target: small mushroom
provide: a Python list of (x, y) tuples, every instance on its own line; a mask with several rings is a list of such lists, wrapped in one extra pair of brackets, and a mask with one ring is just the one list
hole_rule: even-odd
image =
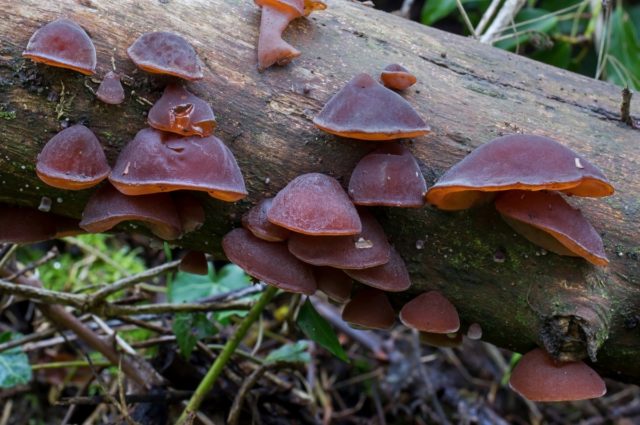
[(342, 312), (342, 319), (350, 324), (369, 329), (377, 329), (386, 330), (391, 328), (395, 322), (395, 312), (384, 292), (375, 288), (361, 287), (345, 306)]
[(193, 195), (187, 192), (174, 192), (172, 195), (181, 223), (184, 234), (189, 233), (199, 229), (204, 223), (206, 218), (204, 209), (200, 201)]
[(115, 105), (120, 104), (124, 101), (125, 97), (124, 89), (121, 83), (120, 77), (117, 73), (110, 71), (104, 77), (96, 92), (96, 97), (104, 103)]
[(139, 195), (180, 190), (204, 191), (215, 198), (230, 202), (234, 202), (246, 196), (247, 192), (241, 172), (233, 155), (220, 139), (212, 136), (202, 138), (196, 136), (182, 137), (149, 128), (139, 131), (133, 140), (127, 144), (120, 154), (109, 178), (113, 185), (125, 195)]
[(365, 140), (374, 140), (378, 141), (418, 137), (427, 134), (430, 129), (409, 103), (399, 95), (391, 90), (384, 87), (367, 74), (362, 73), (356, 76), (329, 100), (313, 121), (317, 127), (329, 133), (344, 137)]
[(195, 274), (204, 275), (208, 274), (208, 263), (205, 254), (201, 252), (197, 251), (189, 251), (181, 260), (179, 267), (180, 270), (189, 273)]
[(353, 285), (353, 280), (341, 270), (329, 267), (314, 267), (314, 274), (317, 284), (318, 289), (327, 295), (332, 300), (337, 303), (342, 304), (346, 303), (350, 298)]
[(399, 145), (393, 145), (388, 148), (381, 148), (363, 157), (356, 166), (351, 175), (348, 191), (355, 205), (369, 205), (401, 207), (422, 207), (425, 202), (424, 198), (427, 188), (424, 178), (416, 160), (409, 150)]
[(255, 278), (286, 291), (311, 295), (315, 292), (317, 287), (311, 266), (307, 265), (296, 258), (289, 252), (284, 243), (268, 242), (254, 236), (247, 229), (237, 228), (225, 235), (222, 241), (222, 246), (225, 254), (229, 260), (244, 269), (246, 273)]
[(404, 325), (422, 332), (445, 334), (456, 333), (460, 327), (460, 320), (455, 306), (445, 297), (439, 291), (429, 291), (414, 298), (402, 307), (399, 315), (400, 319)]
[(176, 34), (168, 32), (152, 32), (141, 35), (127, 50), (128, 55), (135, 64), (143, 70), (150, 73), (171, 75), (188, 80), (197, 80), (203, 78), (200, 60), (192, 46), (182, 37)]
[(510, 377), (509, 386), (520, 395), (531, 401), (543, 402), (560, 401), (572, 401), (596, 398), (603, 396), (606, 392), (606, 386), (601, 377), (591, 368), (582, 361), (564, 363), (558, 362), (542, 349), (536, 348), (523, 356), (513, 370)]
[(211, 135), (217, 124), (215, 116), (211, 108), (208, 103), (191, 93), (179, 84), (169, 84), (165, 89), (163, 95), (153, 106), (149, 111), (147, 119), (150, 126), (160, 130), (166, 131), (186, 136), (196, 136), (206, 137)]
[(75, 70), (86, 75), (92, 75), (95, 71), (97, 60), (94, 44), (85, 31), (76, 23), (68, 19), (59, 19), (45, 25), (36, 31), (31, 37), (25, 50), (22, 55), (36, 62), (40, 62), (48, 65)]
[(614, 188), (598, 168), (570, 149), (551, 139), (539, 136), (519, 134), (515, 134), (497, 138), (479, 147), (450, 169), (427, 192), (426, 201), (442, 210), (461, 210), (491, 200), (497, 191), (516, 190), (538, 191), (543, 190), (556, 190), (576, 196), (601, 197), (613, 194)]
[(398, 64), (390, 64), (381, 72), (381, 80), (385, 87), (396, 90), (404, 90), (412, 86), (417, 82), (417, 78), (403, 66)]
[(365, 269), (355, 270), (344, 269), (344, 272), (355, 280), (371, 287), (377, 288), (384, 291), (391, 292), (399, 292), (407, 290), (411, 285), (411, 280), (404, 261), (395, 248), (391, 247), (390, 254), (390, 260), (385, 264), (375, 267)]
[(299, 233), (311, 235), (353, 235), (362, 232), (362, 225), (357, 211), (336, 179), (320, 173), (309, 173), (297, 177), (292, 181), (276, 195), (267, 214), (268, 220), (272, 223)]
[(110, 171), (105, 154), (97, 138), (91, 130), (82, 125), (74, 125), (63, 130), (49, 140), (38, 156), (36, 167), (36, 172), (39, 178), (48, 185), (58, 188), (70, 190), (82, 190), (96, 185), (107, 177)]
[(125, 221), (136, 221), (144, 223), (156, 236), (166, 240), (174, 240), (180, 237), (182, 232), (179, 218), (171, 197), (164, 193), (140, 196), (125, 196), (108, 183), (96, 191), (89, 200), (83, 212), (80, 227), (88, 232), (97, 233), (108, 231), (118, 224)]
[(281, 242), (287, 240), (291, 232), (287, 229), (276, 225), (268, 221), (267, 214), (273, 202), (273, 198), (266, 198), (261, 200), (258, 204), (249, 210), (242, 218), (242, 223), (243, 227), (252, 232), (257, 237), (264, 240), (272, 242)]
[(579, 256), (598, 266), (607, 266), (608, 262), (601, 237), (580, 211), (567, 203), (559, 193), (555, 192), (540, 191), (538, 192), (510, 191), (500, 195), (496, 200), (495, 205), (504, 220), (516, 231), (535, 244), (559, 255)]

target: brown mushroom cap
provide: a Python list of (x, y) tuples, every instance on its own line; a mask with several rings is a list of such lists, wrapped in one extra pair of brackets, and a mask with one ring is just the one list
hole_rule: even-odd
[(332, 301), (342, 304), (346, 303), (350, 298), (353, 285), (353, 280), (341, 270), (329, 267), (314, 267), (314, 274), (317, 284), (318, 289), (327, 295)]
[(364, 140), (387, 140), (417, 137), (426, 134), (430, 129), (409, 103), (395, 92), (384, 87), (367, 74), (362, 73), (356, 76), (328, 101), (321, 111), (313, 120), (315, 125), (326, 132), (340, 136)]
[(182, 137), (148, 128), (139, 131), (135, 137), (121, 152), (109, 178), (113, 185), (125, 195), (139, 195), (185, 189), (208, 192), (210, 196), (226, 201), (233, 202), (245, 197), (247, 193), (241, 172), (232, 153), (221, 140), (213, 136), (203, 138), (194, 136)]
[(380, 266), (358, 270), (349, 270), (345, 269), (344, 272), (355, 280), (371, 287), (377, 288), (389, 292), (399, 292), (407, 290), (411, 285), (411, 281), (403, 259), (392, 246), (390, 252), (390, 261)]
[(404, 90), (413, 85), (417, 82), (417, 78), (404, 67), (398, 64), (390, 64), (381, 72), (381, 80), (385, 87), (397, 90)]
[(427, 188), (424, 178), (415, 158), (406, 148), (398, 145), (390, 149), (382, 148), (367, 155), (360, 160), (351, 174), (348, 191), (355, 205), (372, 205), (402, 207), (422, 207), (425, 202), (424, 198)]
[(276, 225), (268, 221), (267, 214), (272, 204), (274, 198), (266, 198), (261, 200), (258, 204), (249, 210), (242, 218), (242, 223), (243, 227), (252, 232), (257, 237), (264, 240), (272, 242), (281, 242), (287, 240), (291, 232), (287, 229)]
[(183, 231), (185, 234), (199, 229), (204, 223), (206, 218), (204, 209), (200, 201), (193, 195), (187, 192), (174, 192), (172, 195), (181, 223)]
[(47, 184), (54, 187), (71, 190), (80, 190), (96, 185), (107, 177), (110, 171), (102, 146), (92, 131), (83, 125), (74, 125), (63, 130), (49, 140), (38, 156), (36, 170), (38, 177)]
[(275, 64), (279, 65), (283, 65), (287, 64), (302, 53), (282, 39), (282, 34), (292, 20), (302, 15), (300, 12), (280, 9), (265, 4), (262, 9), (261, 16), (260, 31), (258, 41), (258, 70), (261, 71)]
[(320, 173), (309, 173), (297, 177), (277, 194), (267, 214), (268, 220), (272, 223), (289, 229), (295, 232), (313, 235), (351, 235), (360, 233), (362, 229), (361, 222), (356, 209), (336, 179)]
[(460, 320), (455, 306), (445, 297), (439, 291), (429, 291), (416, 297), (403, 306), (399, 315), (400, 319), (404, 325), (422, 332), (445, 334), (453, 333), (458, 331), (460, 327)]
[(252, 235), (247, 229), (237, 228), (225, 235), (222, 241), (222, 247), (229, 260), (245, 270), (247, 274), (286, 291), (312, 295), (316, 290), (316, 284), (311, 266), (307, 265), (296, 258), (289, 252), (284, 243), (267, 242)]
[(356, 235), (338, 236), (311, 236), (298, 233), (291, 233), (288, 243), (288, 248), (291, 253), (304, 262), (318, 266), (328, 266), (340, 269), (363, 269), (380, 266), (390, 261), (390, 247), (383, 229), (373, 215), (364, 210), (359, 210), (360, 218), (362, 225), (362, 232)]
[(523, 397), (531, 401), (547, 402), (554, 401), (571, 401), (589, 399), (600, 397), (606, 393), (606, 387), (604, 382), (597, 373), (583, 362), (560, 363), (555, 361), (550, 355), (540, 348), (536, 348), (523, 356), (512, 371), (509, 386)]
[(565, 201), (561, 195), (556, 192), (539, 191), (539, 192), (510, 191), (500, 195), (496, 200), (495, 206), (507, 223), (519, 233), (535, 244), (560, 255), (581, 256), (596, 265), (605, 266), (609, 263), (604, 250), (603, 243), (598, 233), (578, 209), (574, 208)]
[(217, 125), (215, 116), (209, 104), (191, 93), (179, 84), (171, 84), (166, 87), (162, 96), (153, 106), (150, 110), (147, 118), (149, 125), (157, 129), (187, 136), (197, 135), (203, 137), (210, 136)]
[(577, 196), (600, 197), (612, 195), (615, 190), (600, 170), (585, 159), (568, 148), (549, 138), (531, 135), (515, 134), (497, 138), (479, 147), (443, 175), (436, 184), (429, 189), (426, 196), (426, 201), (443, 210), (456, 210), (465, 209), (493, 198), (492, 192), (511, 190), (557, 190)]
[(118, 74), (112, 71), (111, 71), (106, 74), (96, 92), (96, 97), (103, 102), (109, 104), (121, 104), (125, 98), (125, 93)]
[(205, 254), (201, 252), (197, 251), (189, 251), (181, 260), (179, 267), (180, 270), (188, 273), (204, 275), (208, 274), (208, 263)]
[(41, 62), (53, 66), (71, 69), (87, 75), (94, 74), (97, 61), (95, 48), (92, 41), (84, 30), (76, 23), (68, 19), (58, 19), (43, 26), (32, 35), (22, 55), (36, 62)]
[(182, 37), (173, 33), (167, 32), (152, 32), (141, 35), (127, 50), (128, 55), (137, 66), (145, 71), (150, 73), (171, 75), (188, 80), (197, 80), (203, 77), (200, 60), (192, 46)]
[(383, 291), (373, 288), (361, 287), (345, 306), (342, 312), (342, 319), (351, 324), (360, 327), (371, 329), (380, 329), (385, 330), (391, 328), (395, 322), (395, 312), (386, 295)]
[(111, 186), (107, 184), (96, 191), (89, 200), (83, 212), (80, 227), (89, 232), (98, 233), (107, 231), (123, 221), (138, 221), (144, 223), (154, 234), (163, 239), (172, 240), (179, 238), (182, 232), (179, 218), (172, 200), (168, 194), (163, 193), (140, 196), (126, 196)]
[(56, 223), (54, 216), (31, 208), (6, 205), (0, 204), (0, 236), (0, 243), (11, 243), (24, 244), (40, 242), (54, 238), (57, 230)]

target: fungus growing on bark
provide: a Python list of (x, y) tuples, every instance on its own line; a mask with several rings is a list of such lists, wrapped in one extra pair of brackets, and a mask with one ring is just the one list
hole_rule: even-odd
[(311, 266), (307, 265), (296, 258), (289, 252), (284, 243), (267, 242), (254, 236), (247, 230), (243, 228), (237, 228), (225, 235), (222, 241), (222, 246), (225, 254), (229, 260), (244, 269), (246, 273), (255, 278), (286, 291), (311, 295), (316, 291), (316, 284)]
[(205, 254), (201, 252), (197, 251), (189, 251), (181, 260), (179, 267), (180, 270), (188, 273), (204, 275), (208, 274), (208, 263)]
[(127, 50), (128, 55), (135, 64), (143, 70), (150, 73), (171, 75), (188, 80), (197, 80), (203, 77), (200, 60), (192, 46), (181, 36), (168, 32), (152, 32), (141, 35)]
[(402, 307), (399, 317), (404, 325), (422, 332), (445, 334), (453, 333), (458, 331), (460, 327), (460, 320), (455, 306), (445, 297), (439, 291), (429, 291), (414, 298)]
[(264, 240), (272, 242), (281, 242), (287, 240), (291, 232), (287, 229), (276, 225), (268, 221), (267, 214), (273, 201), (273, 198), (265, 198), (243, 215), (242, 220), (243, 227), (252, 232), (257, 237)]
[(404, 90), (415, 84), (417, 82), (417, 78), (403, 66), (398, 64), (390, 64), (381, 72), (381, 80), (385, 87), (397, 90)]
[(174, 192), (172, 195), (181, 223), (183, 232), (186, 234), (199, 229), (205, 223), (205, 213), (201, 203), (195, 196), (187, 192)]
[(313, 121), (317, 127), (329, 133), (344, 137), (366, 140), (374, 140), (378, 141), (417, 137), (426, 134), (430, 129), (409, 103), (399, 95), (391, 90), (384, 87), (367, 74), (362, 73), (356, 76), (329, 100)]
[(104, 232), (111, 229), (118, 224), (125, 221), (134, 221), (141, 222), (157, 236), (166, 240), (173, 240), (179, 238), (182, 232), (179, 218), (171, 197), (164, 193), (140, 196), (128, 196), (124, 195), (113, 187), (107, 184), (96, 191), (89, 200), (83, 212), (80, 227), (89, 232), (96, 233)]
[(353, 285), (353, 280), (341, 270), (329, 267), (314, 267), (314, 274), (317, 284), (317, 288), (328, 296), (332, 300), (337, 303), (342, 304), (346, 303), (350, 298)]
[(292, 181), (276, 195), (267, 214), (268, 220), (272, 223), (299, 233), (314, 235), (353, 235), (361, 232), (362, 228), (358, 212), (336, 179), (320, 173), (309, 173), (297, 177)]
[(359, 210), (360, 219), (362, 224), (362, 232), (356, 235), (338, 236), (311, 236), (298, 233), (291, 233), (288, 243), (288, 248), (291, 253), (304, 262), (318, 266), (328, 266), (340, 269), (363, 269), (380, 266), (390, 261), (390, 247), (383, 229), (373, 215), (364, 210)]
[(399, 145), (392, 145), (390, 149), (384, 148), (379, 149), (367, 155), (360, 160), (353, 171), (350, 178), (348, 192), (356, 205), (370, 205), (401, 207), (421, 207), (425, 204), (426, 183), (415, 158), (409, 150)]
[(30, 208), (0, 204), (0, 236), (0, 243), (11, 243), (24, 244), (40, 242), (54, 238), (57, 231), (56, 222), (53, 215)]
[(96, 185), (107, 177), (110, 171), (102, 146), (92, 131), (83, 125), (74, 125), (63, 130), (50, 139), (37, 157), (36, 172), (39, 178), (48, 185), (58, 188), (70, 190), (82, 190)]
[(44, 63), (48, 65), (74, 70), (87, 75), (94, 74), (97, 61), (94, 44), (85, 31), (76, 23), (68, 19), (59, 19), (45, 25), (36, 31), (31, 37), (25, 50), (22, 55), (36, 62)]
[(247, 193), (241, 172), (232, 153), (221, 140), (213, 136), (203, 138), (195, 136), (182, 137), (148, 128), (139, 131), (133, 140), (122, 150), (110, 175), (109, 179), (116, 188), (126, 195), (139, 195), (180, 190), (204, 191), (213, 197), (224, 201), (233, 202), (245, 197)]
[(195, 135), (203, 137), (210, 136), (217, 125), (215, 116), (209, 104), (191, 93), (179, 84), (171, 84), (166, 87), (162, 96), (153, 106), (150, 110), (147, 118), (149, 125), (157, 129), (174, 133), (186, 136), (191, 136)]
[(509, 386), (527, 400), (541, 402), (586, 400), (603, 396), (606, 392), (605, 383), (597, 373), (583, 362), (572, 362), (564, 363), (558, 362), (542, 349), (536, 348), (523, 356), (512, 371)]
[(391, 328), (395, 322), (395, 312), (384, 292), (375, 288), (361, 287), (345, 306), (342, 312), (342, 319), (350, 324), (369, 329), (379, 329), (386, 330)]
[(411, 285), (410, 277), (403, 259), (395, 249), (391, 246), (390, 253), (390, 260), (385, 264), (375, 267), (365, 269), (355, 270), (344, 269), (345, 273), (357, 281), (366, 285), (388, 292), (399, 292), (407, 290)]
[(104, 77), (96, 92), (96, 97), (104, 103), (116, 105), (117, 104), (121, 104), (125, 98), (125, 93), (118, 74), (110, 70)]
[(495, 203), (496, 208), (506, 222), (517, 232), (535, 244), (559, 255), (579, 256), (598, 266), (606, 266), (608, 262), (600, 236), (579, 210), (568, 204), (559, 193), (543, 191), (536, 192), (510, 191), (499, 195)]
[(497, 138), (479, 147), (450, 169), (428, 191), (426, 197), (427, 202), (443, 210), (458, 210), (465, 209), (492, 199), (496, 191), (517, 190), (537, 191), (542, 190), (556, 190), (576, 196), (599, 197), (612, 195), (615, 190), (600, 170), (585, 159), (568, 148), (553, 140), (545, 137), (530, 135), (515, 134)]

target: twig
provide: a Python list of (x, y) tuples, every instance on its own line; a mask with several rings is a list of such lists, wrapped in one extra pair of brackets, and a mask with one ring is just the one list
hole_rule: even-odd
[(481, 34), (494, 15), (497, 8), (500, 4), (502, 0), (492, 0), (489, 6), (482, 16), (480, 21), (475, 29), (475, 34)]
[(8, 246), (8, 247), (2, 255), (0, 259), (0, 269), (3, 269), (4, 267), (10, 259), (13, 253), (14, 253), (18, 246), (17, 244), (12, 244)]
[(484, 33), (480, 37), (480, 42), (487, 44), (492, 44), (495, 35), (498, 34), (502, 27), (506, 26), (514, 18), (527, 0), (506, 0), (494, 20)]
[(194, 303), (177, 304), (164, 303), (136, 306), (123, 306), (111, 304), (110, 303), (96, 307), (92, 311), (103, 316), (139, 315), (140, 314), (158, 314), (188, 312), (205, 312), (229, 310), (245, 310), (251, 308), (251, 302), (247, 301), (232, 301), (228, 302)]
[[(12, 281), (16, 278), (25, 274), (56, 258), (59, 254), (58, 248), (54, 246), (51, 250), (50, 250), (42, 257), (36, 261), (29, 264), (20, 270), (14, 273), (6, 278), (7, 281)], [(0, 264), (0, 270), (2, 267)]]
[(127, 353), (135, 356), (137, 354), (133, 348), (125, 341), (121, 337), (117, 335), (113, 329), (108, 326), (105, 322), (96, 315), (92, 315), (93, 321), (109, 336), (114, 337), (117, 344)]
[(462, 16), (466, 26), (470, 33), (474, 39), (477, 39), (477, 34), (462, 4), (461, 0), (456, 0), (457, 7), (459, 11)]
[[(164, 403), (178, 401), (188, 399), (194, 393), (191, 391), (183, 391), (171, 390), (163, 393), (143, 394), (126, 394), (124, 399), (127, 404), (136, 403)], [(113, 403), (113, 397), (98, 396), (76, 397), (63, 398), (56, 403), (56, 406), (83, 405), (88, 405), (109, 404)]]
[(71, 306), (78, 308), (82, 307), (82, 299), (76, 295), (55, 291), (48, 290), (40, 287), (21, 285), (15, 284), (0, 278), (0, 292), (7, 294), (18, 295), (29, 299), (38, 301), (47, 304), (59, 304)]
[(105, 253), (86, 243), (77, 238), (73, 237), (66, 237), (62, 239), (71, 244), (76, 246), (83, 251), (92, 255), (96, 257), (117, 270), (121, 273), (126, 275), (129, 274), (129, 271), (122, 267), (119, 263), (115, 261)]
[(13, 402), (10, 398), (5, 404), (2, 411), (2, 415), (0, 418), (0, 425), (8, 425), (11, 414), (13, 405)]

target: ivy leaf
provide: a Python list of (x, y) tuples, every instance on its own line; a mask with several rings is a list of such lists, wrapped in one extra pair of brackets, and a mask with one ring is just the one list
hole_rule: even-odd
[(309, 346), (308, 341), (302, 340), (295, 343), (286, 344), (275, 350), (271, 351), (265, 360), (268, 363), (282, 362), (297, 363), (308, 363), (311, 361), (311, 357), (308, 351)]
[(306, 336), (325, 348), (341, 360), (348, 363), (349, 361), (345, 352), (341, 346), (333, 329), (327, 321), (316, 311), (311, 302), (307, 299), (299, 311), (296, 322), (298, 326)]
[(175, 335), (181, 355), (188, 360), (197, 342), (205, 338), (216, 334), (218, 331), (217, 327), (208, 319), (205, 313), (200, 312), (196, 313), (175, 313), (172, 325), (172, 329)]
[[(20, 347), (11, 349), (0, 352), (0, 388), (10, 388), (19, 385), (28, 383), (32, 377), (32, 370), (27, 356)], [(6, 342), (19, 336), (8, 331), (0, 333), (0, 343)]]

